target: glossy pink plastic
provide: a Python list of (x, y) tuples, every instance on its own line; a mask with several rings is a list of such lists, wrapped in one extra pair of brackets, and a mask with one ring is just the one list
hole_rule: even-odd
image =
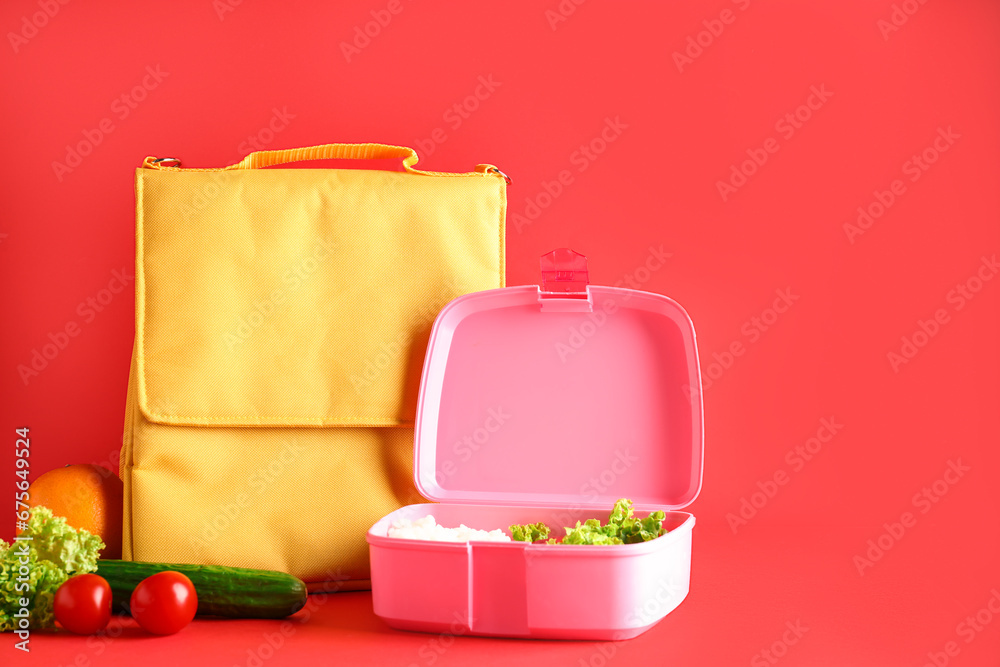
[[(374, 611), (397, 629), (501, 636), (578, 639), (628, 639), (648, 629), (678, 605), (688, 592), (694, 517), (680, 510), (696, 498), (702, 479), (702, 408), (694, 326), (679, 305), (662, 295), (618, 288), (580, 285), (585, 291), (543, 291), (533, 285), (467, 294), (449, 303), (434, 322), (421, 382), (415, 441), (415, 480), (423, 496), (440, 504), (410, 505), (383, 518), (369, 530)], [(445, 543), (387, 537), (388, 527), (399, 518), (418, 519), (431, 513), (441, 525), (506, 530), (511, 523), (547, 522), (559, 538), (563, 528), (592, 517), (606, 522), (615, 499), (632, 498), (640, 516), (655, 509), (667, 509), (666, 535), (642, 544), (598, 546), (482, 542)], [(567, 281), (586, 281), (585, 272), (563, 273)]]

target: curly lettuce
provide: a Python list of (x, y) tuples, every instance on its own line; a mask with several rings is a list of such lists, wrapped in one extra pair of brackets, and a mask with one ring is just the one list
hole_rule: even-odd
[(603, 526), (598, 519), (589, 519), (584, 522), (577, 521), (575, 527), (565, 527), (566, 534), (562, 541), (563, 544), (603, 545), (624, 544), (619, 535), (619, 526), (613, 522)]
[(0, 540), (0, 632), (8, 632), (18, 629), (19, 613), (23, 615), (21, 602), (26, 599), (29, 627), (33, 629), (54, 627), (53, 599), (60, 585), (72, 575), (96, 571), (98, 555), (105, 545), (101, 539), (85, 530), (71, 528), (63, 518), (54, 516), (47, 508), (37, 507), (32, 510), (29, 522), (12, 545)]
[[(605, 545), (628, 544), (648, 541), (666, 533), (661, 523), (665, 520), (665, 512), (658, 510), (641, 519), (634, 517), (632, 500), (623, 498), (615, 502), (607, 524), (602, 525), (599, 519), (589, 519), (584, 522), (577, 521), (575, 527), (565, 527), (565, 535), (561, 541), (562, 544), (594, 545)], [(534, 524), (518, 525), (509, 526), (513, 540), (532, 542), (546, 539), (550, 532), (549, 527), (542, 522)], [(549, 539), (547, 543), (556, 543), (555, 539)]]
[(661, 510), (654, 511), (645, 518), (639, 520), (633, 516), (632, 501), (628, 499), (620, 499), (615, 504), (608, 524), (616, 524), (618, 528), (618, 534), (624, 544), (635, 543), (651, 540), (665, 533), (662, 527), (662, 523), (665, 519), (665, 513)]
[(512, 540), (516, 541), (533, 542), (540, 540), (544, 540), (549, 537), (550, 529), (544, 522), (539, 522), (534, 524), (516, 525), (511, 525), (509, 529), (511, 533)]

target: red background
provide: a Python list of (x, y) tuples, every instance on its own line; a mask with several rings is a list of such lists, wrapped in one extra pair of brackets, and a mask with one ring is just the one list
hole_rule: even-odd
[[(31, 475), (74, 461), (117, 465), (133, 327), (132, 286), (88, 319), (85, 303), (134, 260), (132, 171), (146, 155), (179, 156), (187, 166), (221, 166), (241, 158), (252, 136), (274, 149), (332, 142), (383, 142), (418, 147), (423, 169), (463, 171), (489, 161), (511, 175), (506, 274), (511, 285), (537, 282), (539, 254), (569, 245), (590, 257), (592, 283), (614, 284), (630, 275), (640, 288), (669, 295), (686, 307), (696, 324), (707, 388), (705, 486), (691, 509), (697, 516), (691, 596), (659, 625), (636, 640), (619, 644), (445, 638), (392, 631), (373, 615), (366, 592), (328, 597), (300, 615), (266, 664), (329, 662), (416, 665), (468, 663), (750, 665), (996, 665), (1000, 651), (1000, 621), (986, 605), (1000, 585), (1000, 503), (996, 497), (1000, 288), (987, 261), (999, 251), (1000, 6), (987, 0), (795, 2), (700, 0), (689, 2), (409, 2), (340, 2), (93, 2), (10, 0), (1, 9), (5, 141), (0, 249), (4, 322), (0, 339), (4, 477), (12, 494), (14, 428), (31, 427)], [(49, 664), (120, 664), (131, 656), (149, 664), (251, 664), (277, 623), (200, 621), (174, 638), (148, 639), (127, 622), (123, 636), (90, 639), (35, 634), (32, 656)], [(37, 376), (23, 380), (18, 369), (72, 320), (81, 328)], [(816, 434), (824, 417), (843, 425), (807, 462), (794, 452)], [(374, 17), (392, 20), (348, 59), (342, 50)], [(69, 173), (55, 173), (71, 145), (100, 141)], [(718, 183), (752, 156), (744, 183), (722, 196)], [(860, 235), (848, 233), (861, 205), (879, 216)], [(651, 247), (672, 253), (662, 269), (642, 272)], [(556, 197), (539, 199), (565, 169), (573, 179)], [(781, 289), (797, 297), (784, 314), (768, 312)], [(606, 147), (597, 140), (608, 119), (625, 124)], [(862, 558), (879, 539), (890, 548), (868, 567)], [(290, 116), (277, 133), (264, 133), (276, 110)], [(744, 524), (735, 522), (744, 500), (760, 505)], [(927, 171), (913, 171), (912, 159), (927, 150)], [(786, 622), (809, 628), (800, 638), (786, 632)], [(945, 474), (950, 462), (969, 468), (959, 477)], [(21, 657), (8, 634), (0, 651)], [(480, 77), (496, 82), (474, 99)], [(914, 353), (895, 367), (889, 354)], [(593, 141), (594, 159), (577, 151)], [(779, 121), (798, 111), (797, 126)], [(906, 511), (914, 521), (894, 528)]]

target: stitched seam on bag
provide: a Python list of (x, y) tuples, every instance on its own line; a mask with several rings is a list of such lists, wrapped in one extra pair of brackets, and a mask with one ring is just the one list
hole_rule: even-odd
[[(241, 172), (245, 173), (265, 171), (269, 168), (238, 169), (234, 167), (216, 168), (161, 167), (157, 168), (142, 167), (142, 169), (148, 169), (155, 171), (180, 173), (187, 172), (216, 172), (220, 173), (227, 172)], [(494, 174), (476, 172), (434, 172), (411, 169), (402, 172), (392, 171), (388, 173), (395, 173), (428, 176), (455, 177), (490, 177)], [(360, 171), (356, 169), (310, 169), (307, 171)], [(375, 171), (386, 171), (384, 170), (372, 170)]]
[[(261, 425), (287, 426), (299, 423), (307, 423), (319, 425), (334, 425), (340, 423), (381, 425), (380, 426), (413, 424), (412, 421), (402, 420), (391, 418), (362, 418), (312, 417), (293, 416), (253, 418), (243, 415), (219, 417), (203, 416), (195, 416), (191, 417), (172, 414), (163, 414), (149, 410), (145, 412), (149, 417), (164, 420), (169, 419), (191, 423), (200, 423), (205, 421), (218, 422), (238, 422), (246, 424)], [(280, 423), (276, 420), (287, 420)]]
[(498, 212), (499, 258), (499, 285), (501, 288), (505, 286), (505, 222), (506, 200), (506, 193), (505, 180), (499, 174), (497, 175), (499, 200), (500, 203)]
[(145, 251), (143, 239), (144, 233), (144, 173), (138, 169), (136, 183), (137, 210), (136, 215), (136, 236), (135, 241), (137, 250), (136, 273), (136, 329), (139, 340), (137, 344), (137, 368), (138, 382), (137, 391), (140, 407), (145, 408), (147, 403), (146, 390), (146, 366), (144, 358), (146, 337), (145, 298)]

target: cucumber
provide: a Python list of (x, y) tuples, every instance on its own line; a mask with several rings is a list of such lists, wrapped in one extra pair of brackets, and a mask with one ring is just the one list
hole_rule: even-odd
[(194, 585), (198, 599), (197, 614), (233, 618), (253, 618), (272, 619), (283, 618), (296, 612), (305, 605), (308, 593), (305, 583), (292, 575), (274, 571), (210, 565), (174, 564), (111, 560), (98, 560), (96, 573), (107, 581), (112, 591), (112, 609), (117, 612), (126, 611), (133, 591), (142, 580), (156, 573), (169, 570), (185, 574)]

